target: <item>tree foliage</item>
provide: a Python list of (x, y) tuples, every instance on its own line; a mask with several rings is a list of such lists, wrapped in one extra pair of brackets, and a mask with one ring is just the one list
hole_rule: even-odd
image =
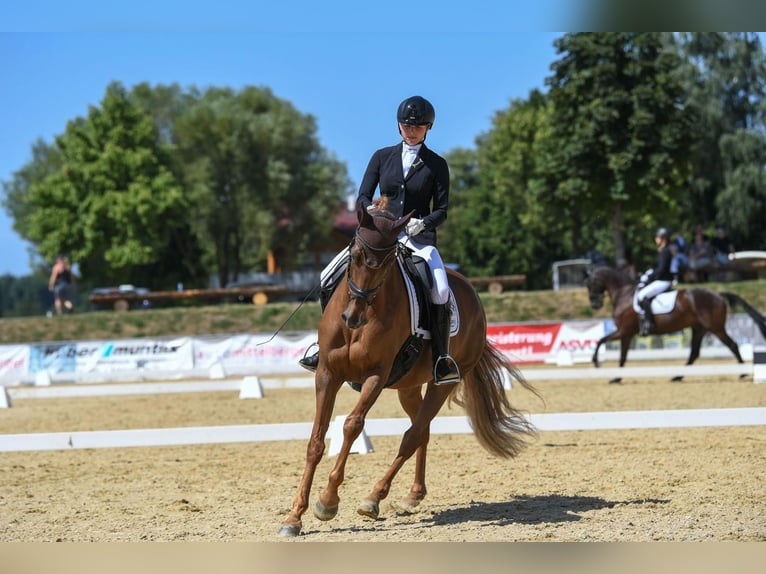
[(203, 248), (203, 261), (207, 269), (216, 269), (222, 286), (242, 272), (263, 267), (270, 253), (276, 254), (278, 268), (289, 268), (295, 265), (311, 246), (327, 241), (331, 228), (329, 224), (342, 196), (350, 190), (345, 168), (322, 149), (316, 137), (316, 125), (313, 117), (301, 114), (289, 103), (278, 99), (268, 90), (250, 87), (236, 93), (227, 89), (209, 89), (184, 110), (175, 124), (175, 151), (179, 175), (190, 197), (189, 221)]
[(680, 35), (679, 49), (686, 62), (685, 87), (689, 101), (697, 108), (697, 121), (693, 127), (693, 149), (686, 207), (691, 221), (709, 225), (718, 224), (727, 226), (729, 236), (740, 246), (766, 246), (766, 181), (766, 63), (758, 35), (751, 33), (689, 33)]
[(318, 143), (315, 120), (264, 89), (248, 87), (238, 92), (219, 88), (182, 90), (177, 86), (137, 85), (130, 93), (116, 82), (108, 87), (103, 101), (90, 109), (86, 118), (73, 118), (52, 145), (37, 142), (32, 161), (15, 173), (12, 181), (4, 184), (4, 205), (14, 219), (16, 232), (34, 244), (42, 257), (50, 260), (63, 251), (78, 263), (84, 280), (89, 285), (131, 283), (166, 289), (181, 280), (204, 286), (209, 276), (217, 274), (223, 286), (244, 271), (264, 270), (271, 254), (279, 268), (299, 265), (309, 250), (327, 240), (332, 228), (332, 217), (341, 198), (350, 191), (346, 168)]
[[(688, 137), (692, 116), (685, 102), (683, 89), (678, 72), (682, 60), (669, 48), (670, 36), (657, 33), (616, 33), (584, 34), (566, 34), (555, 44), (562, 57), (552, 65), (553, 75), (549, 79), (554, 138), (548, 148), (548, 165), (557, 184), (553, 191), (558, 201), (568, 204), (584, 227), (612, 228), (615, 259), (625, 258), (624, 229), (628, 223), (654, 221), (676, 228), (681, 214), (678, 200), (685, 181), (689, 142)], [(572, 244), (579, 245), (575, 234)]]

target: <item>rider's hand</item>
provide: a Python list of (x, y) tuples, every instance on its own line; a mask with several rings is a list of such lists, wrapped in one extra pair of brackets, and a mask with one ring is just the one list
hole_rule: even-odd
[(420, 233), (425, 229), (425, 225), (422, 219), (413, 218), (407, 223), (406, 230), (408, 235), (414, 236)]
[(645, 286), (650, 280), (650, 278), (653, 272), (654, 271), (650, 270), (646, 272), (640, 277), (640, 283), (644, 284)]

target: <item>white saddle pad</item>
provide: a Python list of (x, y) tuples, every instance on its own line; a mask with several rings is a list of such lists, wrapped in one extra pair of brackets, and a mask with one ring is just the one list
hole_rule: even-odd
[[(670, 313), (674, 308), (678, 292), (675, 290), (671, 290), (662, 293), (656, 296), (652, 301), (651, 305), (652, 313), (656, 315)], [(637, 302), (637, 292), (633, 299), (633, 306), (635, 311), (640, 314), (642, 310)]]
[[(419, 324), (420, 308), (415, 290), (415, 286), (404, 269), (402, 262), (397, 259), (405, 285), (408, 297), (410, 313), (411, 334), (420, 336), (426, 339), (431, 339), (431, 333)], [(453, 337), (458, 333), (459, 329), (460, 319), (458, 309), (452, 292), (450, 291), (449, 303), (451, 313), (450, 336)]]

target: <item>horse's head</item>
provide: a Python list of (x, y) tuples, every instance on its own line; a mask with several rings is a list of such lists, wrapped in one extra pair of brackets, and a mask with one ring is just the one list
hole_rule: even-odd
[(585, 271), (585, 285), (588, 290), (589, 299), (592, 308), (596, 310), (602, 308), (604, 303), (604, 295), (606, 288), (606, 286), (597, 271), (593, 271), (589, 269)]
[(377, 296), (393, 265), (398, 246), (398, 236), (411, 218), (412, 212), (398, 219), (388, 209), (388, 198), (383, 196), (366, 209), (358, 202), (357, 207), (357, 216), (359, 223), (354, 240), (349, 248), (349, 262), (347, 274), (347, 282), (349, 290), (349, 305), (341, 315), (348, 328), (355, 329), (367, 323), (367, 310)]

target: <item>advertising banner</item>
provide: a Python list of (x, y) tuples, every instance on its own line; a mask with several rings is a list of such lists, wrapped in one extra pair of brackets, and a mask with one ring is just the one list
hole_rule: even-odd
[(72, 373), (76, 371), (77, 348), (77, 343), (47, 343), (45, 344), (33, 344), (30, 348), (30, 352), (29, 373), (34, 374), (45, 371), (51, 374), (64, 373)]
[(102, 342), (85, 342), (77, 343), (76, 348), (75, 367), (78, 372), (111, 372), (135, 370), (160, 371), (178, 371), (189, 370), (193, 368), (193, 343), (191, 338), (185, 337), (171, 340), (131, 339)]
[(207, 342), (200, 340), (194, 341), (195, 368), (211, 368), (218, 363), (227, 374), (259, 372), (270, 373), (295, 372), (298, 360), (303, 356), (307, 348), (316, 341), (316, 332), (296, 338), (277, 336), (272, 339), (270, 335), (243, 335), (231, 337), (217, 342)]
[(570, 352), (574, 361), (586, 361), (590, 359), (599, 339), (604, 336), (604, 321), (599, 321), (535, 324), (490, 324), (487, 328), (487, 336), (499, 350), (505, 354), (515, 363), (542, 363), (556, 358), (561, 351)]

